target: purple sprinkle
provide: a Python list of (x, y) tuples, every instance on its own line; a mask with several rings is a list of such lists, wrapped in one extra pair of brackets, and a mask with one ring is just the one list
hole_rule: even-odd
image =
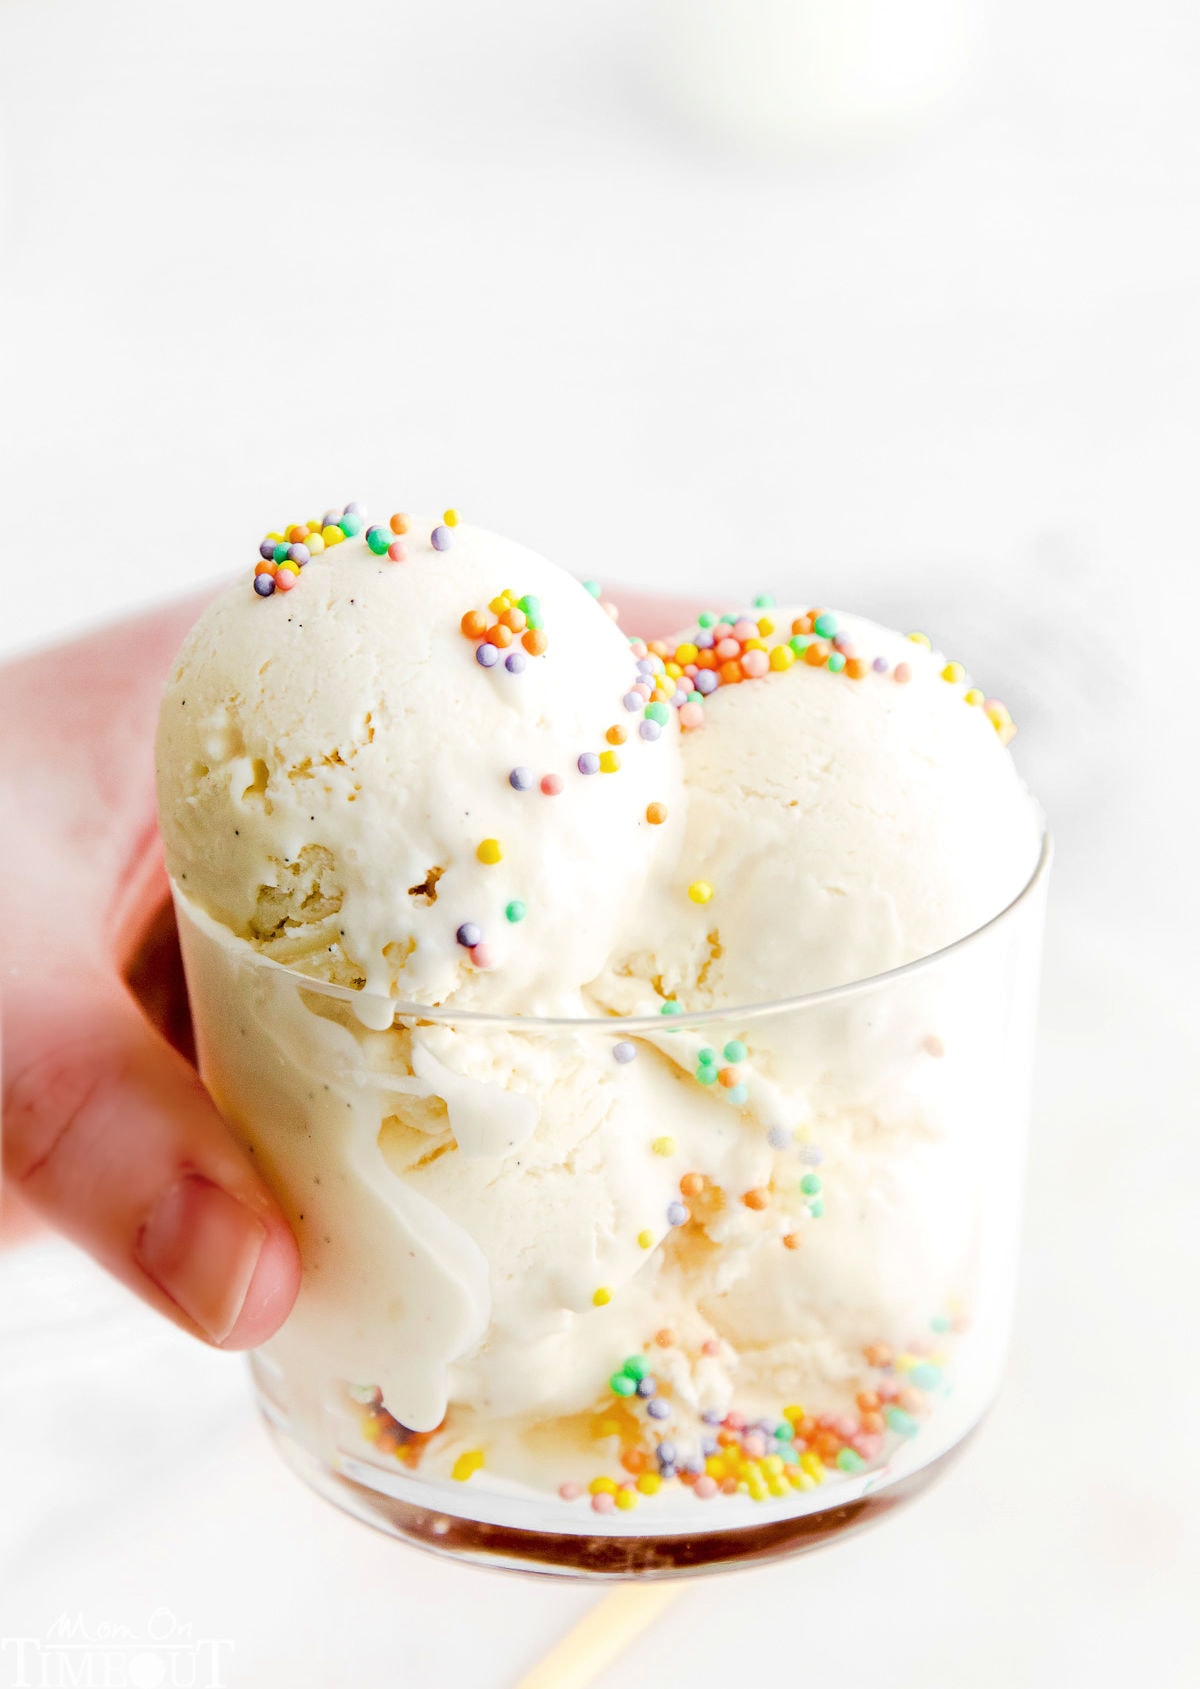
[(700, 629), (693, 637), (691, 641), (698, 649), (711, 649), (715, 643), (713, 632), (709, 629)]
[(581, 754), (577, 760), (578, 771), (585, 775), (593, 775), (599, 771), (600, 764), (598, 754), (587, 752)]
[(690, 686), (685, 685), (681, 688), (677, 689), (671, 697), (669, 701), (672, 707), (680, 708), (688, 701), (690, 694)]
[(462, 947), (470, 949), (481, 943), (483, 935), (480, 927), (475, 922), (464, 922), (458, 929), (456, 935), (457, 941)]
[(882, 674), (888, 672), (888, 664), (886, 659), (882, 657), (877, 657), (873, 660), (872, 667), (875, 672)]
[(256, 593), (260, 596), (266, 597), (274, 593), (276, 589), (275, 576), (265, 572), (254, 578), (253, 586)]
[(821, 1164), (823, 1160), (823, 1154), (817, 1147), (806, 1147), (800, 1151), (800, 1160), (807, 1165), (816, 1166)]
[(289, 559), (302, 567), (310, 560), (310, 554), (307, 546), (301, 543), (294, 543), (289, 548)]
[(647, 1376), (637, 1382), (636, 1392), (639, 1397), (648, 1398), (655, 1395), (657, 1388), (656, 1380), (651, 1376)]
[(500, 653), (497, 647), (484, 641), (476, 648), (476, 660), (479, 665), (485, 668), (491, 668), (499, 661)]
[(792, 1132), (788, 1128), (780, 1126), (773, 1126), (768, 1131), (767, 1136), (769, 1145), (776, 1150), (787, 1150), (792, 1144)]
[(640, 711), (644, 705), (644, 699), (640, 693), (630, 691), (625, 694), (623, 700), (624, 707), (631, 713)]
[(509, 783), (512, 788), (519, 791), (523, 791), (531, 789), (534, 779), (532, 771), (528, 767), (519, 765), (511, 769), (509, 775)]
[(357, 502), (350, 502), (344, 508), (343, 515), (355, 515), (362, 517), (364, 514), (361, 504)]
[(336, 526), (342, 513), (335, 510), (328, 510), (323, 514), (321, 527)]
[(660, 1468), (660, 1475), (664, 1481), (668, 1481), (677, 1477), (677, 1469), (673, 1463), (665, 1463)]
[(692, 1475), (699, 1475), (703, 1473), (704, 1469), (703, 1461), (694, 1456), (682, 1463), (682, 1469)]
[(677, 1459), (677, 1449), (672, 1440), (665, 1439), (656, 1446), (656, 1456), (660, 1463), (673, 1464)]
[(505, 660), (505, 666), (507, 671), (513, 674), (519, 674), (523, 672), (528, 664), (525, 654), (520, 651), (512, 651)]
[(450, 531), (445, 525), (438, 525), (431, 531), (431, 542), (434, 548), (439, 551), (445, 551), (449, 549), (451, 544), (451, 536)]
[(712, 1438), (704, 1438), (701, 1443), (701, 1452), (706, 1457), (715, 1456), (718, 1452), (720, 1446), (716, 1440)]
[(690, 1217), (690, 1213), (686, 1206), (678, 1202), (671, 1202), (667, 1208), (666, 1215), (668, 1223), (672, 1226), (681, 1226), (687, 1223)]
[(707, 1409), (700, 1415), (701, 1419), (705, 1424), (712, 1425), (720, 1425), (723, 1421), (724, 1416), (720, 1409)]
[(633, 1061), (636, 1056), (636, 1049), (634, 1044), (627, 1040), (620, 1040), (613, 1046), (613, 1057), (618, 1063), (625, 1064)]
[(837, 634), (833, 641), (834, 648), (849, 658), (855, 654), (855, 647), (849, 637), (844, 634)]
[(654, 671), (653, 660), (647, 656), (637, 660), (636, 667), (638, 673), (644, 676), (650, 676)]
[(706, 696), (716, 690), (718, 685), (718, 677), (713, 670), (701, 669), (694, 678), (694, 684), (695, 690)]
[(777, 1422), (772, 1419), (765, 1418), (761, 1418), (754, 1422), (756, 1428), (761, 1431), (768, 1437), (774, 1437)]
[(661, 723), (651, 719), (643, 719), (639, 724), (639, 734), (645, 741), (652, 742), (660, 738), (662, 730)]
[(653, 1397), (647, 1401), (647, 1414), (654, 1419), (667, 1419), (670, 1414), (670, 1408), (666, 1401), (658, 1397)]
[(272, 561), (274, 557), (275, 542), (269, 539), (264, 539), (260, 544), (259, 551), (262, 558), (267, 561)]

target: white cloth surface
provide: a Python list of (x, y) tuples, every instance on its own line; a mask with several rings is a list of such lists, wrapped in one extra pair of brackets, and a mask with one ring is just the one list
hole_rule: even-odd
[[(1016, 751), (1058, 834), (1022, 1292), (1008, 1387), (984, 1431), (934, 1494), (872, 1535), (784, 1566), (693, 1586), (602, 1684), (801, 1680), (828, 1689), (1057, 1689), (1061, 1683), (1191, 1685), (1200, 1671), (1187, 1605), (1200, 1569), (1194, 1294), (1200, 1274), (1194, 1086), (1196, 477), (1200, 356), (1200, 133), (1194, 88), (1200, 14), (1179, 4), (1024, 0), (993, 10), (974, 88), (958, 116), (890, 149), (785, 159), (735, 155), (677, 125), (656, 96), (652, 37), (641, 5), (284, 3), (0, 0), (0, 655), (249, 564), (260, 529), (354, 497), (462, 511), (600, 579), (716, 593), (731, 580), (924, 626), (1010, 704), (1022, 728)], [(62, 1245), (0, 1256), (0, 1636), (40, 1636), (62, 1611), (137, 1627), (157, 1607), (232, 1645), (230, 1682), (265, 1689), (396, 1683), (407, 1689), (495, 1689), (514, 1682), (596, 1595), (443, 1563), (377, 1536), (320, 1503), (286, 1473), (254, 1419), (242, 1367), (164, 1328)]]

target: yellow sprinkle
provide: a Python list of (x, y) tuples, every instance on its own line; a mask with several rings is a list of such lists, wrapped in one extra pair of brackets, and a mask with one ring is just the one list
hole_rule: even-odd
[(311, 554), (316, 555), (325, 549), (325, 541), (320, 531), (310, 531), (306, 544)]
[(648, 1250), (653, 1246), (654, 1240), (654, 1233), (649, 1229), (644, 1229), (637, 1235), (637, 1241), (640, 1248), (644, 1250)]
[(309, 521), (306, 525), (307, 529), (310, 534), (320, 534), (321, 530), (321, 523), (318, 521)]
[(912, 1370), (918, 1363), (918, 1357), (914, 1354), (905, 1352), (897, 1355), (895, 1358), (894, 1365), (901, 1370), (906, 1372)]
[(662, 1480), (658, 1473), (644, 1472), (637, 1479), (637, 1489), (644, 1495), (655, 1495), (661, 1488)]
[(800, 1466), (815, 1482), (821, 1482), (825, 1475), (825, 1468), (819, 1456), (814, 1451), (805, 1451), (800, 1457)]
[(651, 1146), (655, 1154), (665, 1157), (673, 1156), (676, 1152), (676, 1142), (671, 1136), (662, 1136), (655, 1139)]
[(620, 758), (615, 750), (607, 750), (600, 753), (599, 758), (599, 767), (601, 772), (616, 772), (621, 768)]
[(800, 1405), (796, 1404), (787, 1405), (783, 1410), (783, 1417), (793, 1424), (798, 1420), (802, 1420), (806, 1417), (804, 1408)]
[(674, 690), (672, 687), (671, 692), (660, 686), (656, 686), (652, 694), (651, 702), (667, 702), (673, 696)]
[[(787, 1469), (786, 1476), (788, 1484), (793, 1488), (801, 1488), (807, 1475), (802, 1473), (798, 1466), (794, 1466)], [(812, 1480), (810, 1478), (808, 1482), (811, 1487)]]
[(278, 565), (278, 572), (289, 572), (298, 578), (300, 571), (300, 565), (289, 560)]
[(809, 1473), (801, 1471), (799, 1479), (799, 1486), (802, 1491), (810, 1491), (815, 1488), (820, 1480), (813, 1478)]
[(443, 524), (449, 527), (454, 527), (458, 525), (459, 520), (458, 511), (452, 508), (443, 511)]
[(770, 666), (773, 671), (780, 672), (787, 670), (795, 662), (795, 655), (788, 644), (779, 644), (770, 651)]
[(616, 1483), (612, 1478), (605, 1476), (599, 1476), (590, 1481), (588, 1486), (589, 1492), (594, 1495), (602, 1493), (615, 1494), (617, 1489)]
[(945, 681), (952, 684), (960, 684), (965, 678), (965, 671), (962, 665), (956, 662), (948, 662), (941, 672), (941, 678)]
[(594, 1291), (592, 1300), (594, 1305), (598, 1307), (605, 1306), (611, 1302), (611, 1291), (605, 1287), (599, 1287)]
[(708, 882), (700, 880), (692, 883), (688, 889), (688, 896), (690, 900), (698, 904), (707, 904), (713, 898), (713, 888)]
[(506, 609), (511, 606), (506, 594), (500, 594), (493, 598), (489, 603), (489, 610), (494, 614), (498, 616)]
[(675, 661), (681, 668), (695, 662), (698, 656), (698, 648), (694, 643), (686, 642), (676, 648)]
[(931, 640), (926, 634), (916, 631), (907, 634), (910, 641), (931, 650)]
[(618, 1435), (621, 1428), (617, 1420), (610, 1418), (604, 1418), (598, 1422), (595, 1428), (595, 1434), (599, 1439)]
[(382, 1421), (372, 1416), (364, 1419), (362, 1426), (362, 1436), (369, 1442), (375, 1442), (378, 1438), (382, 1428)]
[(744, 650), (762, 650), (764, 651), (768, 649), (765, 639), (761, 637), (750, 637), (745, 641)]
[(757, 625), (759, 634), (765, 638), (775, 631), (775, 623), (769, 617), (763, 617), (758, 620)]
[(981, 705), (984, 699), (984, 695), (982, 691), (976, 688), (972, 688), (967, 690), (964, 696), (964, 701), (971, 706), (976, 706)]
[(707, 1475), (719, 1480), (724, 1478), (727, 1474), (727, 1468), (725, 1460), (720, 1455), (715, 1455), (705, 1458), (705, 1471)]
[(493, 865), (501, 861), (503, 853), (499, 841), (493, 838), (489, 838), (482, 841), (477, 848), (477, 857), (480, 862), (487, 865)]
[(344, 541), (345, 535), (339, 526), (331, 524), (322, 529), (322, 538), (326, 547), (337, 545)]
[(665, 673), (673, 678), (677, 679), (682, 676), (683, 670), (681, 664), (676, 661), (669, 661), (664, 665)]
[(788, 1492), (788, 1483), (781, 1477), (774, 1477), (769, 1481), (768, 1488), (771, 1495), (775, 1497), (785, 1496)]
[(766, 1500), (768, 1495), (768, 1489), (765, 1483), (760, 1482), (754, 1483), (749, 1483), (747, 1487), (751, 1499), (756, 1502), (760, 1502)]
[(631, 1485), (622, 1485), (616, 1491), (615, 1498), (617, 1508), (624, 1510), (631, 1510), (637, 1506), (638, 1502), (637, 1494)]
[(772, 1477), (778, 1477), (783, 1471), (783, 1461), (779, 1455), (767, 1455), (762, 1459), (761, 1464), (763, 1471)]
[(284, 538), (284, 534), (274, 531), (267, 532), (266, 538), (276, 542), (282, 542)]
[(452, 1478), (458, 1481), (466, 1481), (478, 1470), (484, 1466), (484, 1454), (482, 1450), (472, 1449), (461, 1454), (456, 1460), (452, 1468)]

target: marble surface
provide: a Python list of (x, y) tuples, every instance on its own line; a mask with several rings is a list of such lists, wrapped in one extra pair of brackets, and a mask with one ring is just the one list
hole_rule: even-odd
[[(1008, 700), (1023, 727), (1016, 751), (1058, 835), (1020, 1308), (1006, 1392), (956, 1471), (909, 1515), (806, 1561), (690, 1587), (600, 1689), (636, 1682), (766, 1683), (786, 1672), (827, 1689), (994, 1689), (1197, 1681), (1200, 1657), (1188, 1607), (1200, 1566), (1194, 1287), (1200, 1278), (1194, 1045), (1197, 902), (1195, 393), (1200, 390), (1200, 137), (1193, 93), (1200, 15), (1164, 0), (1138, 9), (1050, 0), (997, 7), (961, 111), (887, 149), (763, 156), (731, 152), (672, 118), (656, 93), (655, 38), (644, 5), (404, 4), (155, 6), (148, 0), (0, 0), (0, 656), (192, 585), (245, 561), (263, 524), (351, 497), (460, 508), (599, 578), (715, 592), (732, 577), (928, 627)], [(450, 1566), (381, 1539), (322, 1505), (286, 1474), (253, 1416), (241, 1362), (205, 1352), (159, 1324), (66, 1248), (51, 1242), (0, 1257), (0, 1637), (40, 1636), (62, 1611), (136, 1627), (163, 1606), (202, 1636), (230, 1639), (230, 1682), (262, 1689), (327, 1689), (381, 1679), (412, 1689), (493, 1689), (512, 1684), (596, 1598), (594, 1592)]]

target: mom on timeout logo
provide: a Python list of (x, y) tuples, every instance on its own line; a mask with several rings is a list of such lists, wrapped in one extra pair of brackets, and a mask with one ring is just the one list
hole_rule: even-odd
[(140, 1631), (113, 1621), (86, 1622), (82, 1614), (61, 1614), (41, 1637), (0, 1635), (0, 1689), (231, 1689), (230, 1660), (234, 1646), (232, 1639), (195, 1635), (193, 1625), (179, 1622), (168, 1608), (155, 1609)]

